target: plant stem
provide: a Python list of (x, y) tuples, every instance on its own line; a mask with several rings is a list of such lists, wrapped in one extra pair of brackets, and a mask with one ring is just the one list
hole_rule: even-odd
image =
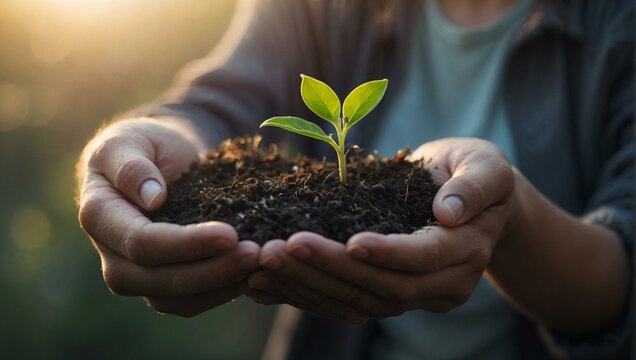
[(346, 162), (345, 143), (346, 131), (343, 131), (343, 127), (341, 123), (341, 126), (336, 128), (338, 140), (338, 149), (337, 153), (339, 172), (340, 183), (344, 185), (346, 182)]
[(337, 155), (338, 159), (339, 171), (340, 183), (345, 185), (346, 181), (346, 158), (344, 153), (338, 152)]

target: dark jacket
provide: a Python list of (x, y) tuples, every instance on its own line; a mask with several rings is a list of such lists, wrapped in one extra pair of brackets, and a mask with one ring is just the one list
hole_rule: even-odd
[[(634, 221), (634, 89), (633, 66), (634, 40), (634, 10), (632, 1), (538, 1), (533, 13), (522, 27), (509, 53), (504, 71), (503, 95), (517, 150), (520, 170), (543, 194), (567, 211), (612, 228), (623, 238), (627, 252), (632, 249)], [(420, 0), (249, 0), (239, 3), (236, 19), (222, 42), (209, 57), (191, 64), (183, 70), (172, 90), (157, 103), (138, 109), (135, 115), (174, 116), (193, 121), (211, 145), (226, 137), (257, 132), (259, 123), (271, 116), (286, 114), (311, 117), (300, 98), (298, 74), (304, 73), (318, 78), (333, 86), (341, 98), (357, 84), (372, 79), (387, 77), (392, 81), (385, 100), (362, 126), (355, 127), (349, 136), (349, 141), (365, 147), (367, 139), (372, 138), (385, 109), (402, 83)], [(373, 335), (375, 325), (356, 327), (303, 315), (291, 346), (290, 359), (352, 359), (364, 357), (365, 342)], [(623, 328), (590, 341), (570, 340), (565, 349), (573, 356), (608, 350), (628, 334)], [(315, 156), (329, 155), (331, 151), (317, 141), (308, 141), (279, 130), (262, 130), (265, 140), (290, 143)], [(540, 349), (535, 325), (529, 324), (519, 332), (519, 347), (532, 357), (546, 355), (529, 351)]]

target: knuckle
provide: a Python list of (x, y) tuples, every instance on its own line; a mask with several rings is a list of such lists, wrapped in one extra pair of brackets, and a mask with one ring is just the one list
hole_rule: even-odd
[(471, 203), (477, 206), (484, 204), (485, 198), (485, 193), (483, 185), (475, 179), (471, 177), (466, 177), (463, 179), (462, 190), (462, 194), (465, 202), (469, 207)]
[(420, 272), (432, 272), (438, 270), (442, 267), (443, 263), (442, 259), (443, 255), (442, 245), (438, 242), (432, 242), (426, 247), (426, 251), (421, 252), (419, 255), (420, 259), (419, 258)]
[(120, 137), (114, 135), (110, 135), (110, 136), (103, 138), (98, 142), (95, 146), (94, 150), (88, 156), (87, 162), (88, 166), (98, 168), (102, 167), (110, 156), (109, 156), (112, 151), (122, 145), (123, 141)]
[(366, 302), (362, 293), (362, 292), (357, 289), (353, 288), (355, 289), (349, 289), (345, 295), (344, 298), (345, 303), (353, 307), (364, 307), (366, 303)]
[(484, 246), (474, 247), (469, 256), (470, 261), (473, 265), (474, 269), (480, 273), (484, 270), (490, 261), (491, 255), (491, 251)]
[(417, 288), (414, 284), (405, 281), (395, 286), (392, 291), (392, 296), (395, 301), (402, 304), (407, 304), (415, 301), (417, 297), (418, 293)]
[(104, 266), (102, 273), (104, 281), (110, 292), (114, 294), (124, 296), (129, 294), (128, 284), (124, 275), (115, 267), (108, 266)]
[(191, 287), (187, 278), (184, 277), (179, 274), (173, 274), (170, 279), (170, 285), (168, 290), (171, 296), (175, 297), (180, 296), (186, 295), (191, 291), (189, 291)]
[(453, 307), (457, 307), (462, 305), (466, 303), (470, 298), (472, 294), (472, 290), (473, 290), (472, 286), (468, 286), (464, 285), (457, 288), (455, 293), (450, 297), (449, 302)]
[(134, 263), (140, 265), (149, 265), (150, 259), (148, 254), (148, 250), (143, 236), (137, 231), (129, 230), (125, 235), (123, 239), (123, 249), (126, 256), (128, 258)]
[(80, 205), (79, 210), (78, 217), (80, 224), (86, 231), (90, 233), (96, 221), (101, 208), (101, 202), (93, 197), (89, 197), (83, 201)]
[(115, 177), (115, 185), (119, 188), (129, 188), (135, 185), (141, 173), (140, 172), (141, 168), (139, 159), (132, 157), (127, 157), (122, 159), (121, 159), (116, 168)]

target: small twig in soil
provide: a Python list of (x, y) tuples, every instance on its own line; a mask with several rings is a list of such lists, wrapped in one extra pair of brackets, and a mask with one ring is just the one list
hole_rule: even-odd
[(356, 154), (356, 158), (359, 162), (360, 160), (360, 154), (361, 148), (357, 145), (353, 144), (355, 145), (349, 146), (349, 147), (345, 153), (345, 156), (349, 156), (348, 155), (351, 150), (354, 150)]
[(380, 213), (380, 210), (376, 207), (367, 199), (364, 200), (369, 204), (370, 208), (371, 207), (378, 213)]
[(332, 171), (332, 172), (328, 174), (325, 178), (322, 183), (323, 188), (324, 187), (325, 183), (332, 175), (336, 174), (337, 171)]
[(235, 167), (236, 171), (234, 178), (233, 176), (233, 181), (232, 183), (229, 191), (232, 192), (234, 189), (239, 178), (239, 170), (243, 164), (243, 162), (242, 161), (238, 161), (235, 163)]
[(406, 189), (405, 194), (404, 203), (407, 203), (409, 192), (410, 183), (411, 177), (414, 171), (414, 169), (413, 168), (407, 176), (407, 178), (405, 181), (406, 185)]
[(307, 187), (307, 182), (311, 179), (312, 175), (312, 173), (308, 173), (308, 175), (304, 181), (303, 182), (303, 187)]

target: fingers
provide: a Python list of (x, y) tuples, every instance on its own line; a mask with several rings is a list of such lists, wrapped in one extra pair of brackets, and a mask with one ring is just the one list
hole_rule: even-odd
[(197, 260), (214, 255), (234, 247), (238, 240), (236, 232), (231, 226), (213, 222), (195, 225), (180, 226), (175, 224), (153, 223), (143, 215), (140, 209), (150, 210), (155, 209), (165, 200), (166, 186), (162, 173), (172, 177), (191, 162), (196, 153), (196, 147), (177, 131), (155, 121), (143, 120), (123, 122), (110, 126), (86, 147), (81, 165), (85, 175), (81, 186), (79, 219), (82, 226), (96, 243), (103, 244), (136, 264), (153, 265)]
[(464, 225), (455, 227), (427, 227), (410, 234), (394, 234), (384, 235), (371, 232), (358, 233), (350, 238), (346, 245), (347, 252), (350, 256), (376, 266), (402, 272), (407, 272), (415, 274), (430, 274), (446, 268), (462, 264), (467, 264), (477, 271), (482, 272), (489, 263), (494, 248), (504, 225), (502, 219), (505, 215), (506, 208), (502, 206), (492, 206)]
[(249, 297), (259, 304), (267, 305), (280, 304), (290, 304), (290, 300), (281, 296), (279, 291), (274, 291), (275, 286), (273, 286), (273, 274), (267, 270), (261, 268), (247, 276), (245, 295)]
[(422, 146), (411, 156), (411, 160), (423, 159), (427, 167), (431, 172), (434, 180), (442, 185), (433, 202), (433, 211), (438, 221), (445, 226), (454, 226), (466, 223), (488, 207), (504, 203), (510, 195), (514, 186), (514, 179), (512, 169), (506, 158), (496, 145), (486, 141), (475, 139), (444, 139), (428, 143)]
[(243, 281), (249, 273), (255, 271), (258, 267), (259, 246), (255, 243), (244, 240), (229, 252), (207, 259), (188, 263), (148, 267), (137, 265), (129, 261), (105, 247), (100, 248), (103, 260), (103, 273), (105, 282), (111, 291), (119, 295), (132, 296), (163, 297), (186, 297), (215, 291)]
[(167, 313), (185, 317), (191, 317), (231, 301), (241, 295), (240, 286), (235, 284), (211, 292), (197, 295), (181, 297), (150, 297), (146, 299), (149, 306), (150, 306), (160, 313)]
[(167, 194), (165, 180), (159, 169), (154, 162), (156, 157), (155, 148), (150, 140), (131, 132), (128, 136), (114, 135), (103, 139), (88, 161), (88, 166), (90, 170), (102, 175), (119, 191), (141, 208), (152, 211), (160, 207), (166, 199)]
[[(294, 235), (287, 242), (286, 249), (295, 259), (285, 262), (286, 269), (285, 273), (289, 275), (297, 281), (310, 281), (311, 277), (318, 278), (320, 273), (330, 274), (334, 278), (326, 278), (321, 282), (313, 280), (310, 286), (319, 286), (325, 291), (332, 291), (342, 294), (346, 294), (347, 299), (342, 299), (347, 303), (357, 303), (365, 296), (362, 292), (355, 289), (350, 289), (350, 284), (354, 284), (384, 299), (402, 299), (404, 294), (397, 294), (391, 283), (400, 281), (407, 285), (413, 282), (404, 282), (409, 274), (399, 274), (373, 266), (350, 257), (346, 252), (344, 245), (327, 239), (317, 234), (301, 232)], [(378, 299), (378, 307), (388, 307), (389, 303)], [(297, 264), (298, 259), (311, 267), (304, 269)], [(265, 267), (271, 266), (269, 262), (261, 260), (261, 265)], [(261, 259), (266, 258), (267, 254), (264, 250)], [(410, 280), (415, 280), (412, 275)]]
[[(392, 270), (364, 262), (351, 257), (345, 250), (342, 244), (326, 239), (319, 235), (310, 233), (298, 233), (288, 240), (287, 250), (291, 255), (300, 259), (306, 264), (310, 265), (315, 272), (328, 274), (337, 279), (361, 288), (368, 292), (361, 294), (354, 289), (339, 287), (340, 283), (330, 284), (318, 282), (310, 277), (311, 271), (296, 269), (292, 261), (285, 262), (286, 269), (285, 274), (312, 287), (321, 286), (321, 291), (333, 291), (340, 293), (334, 297), (348, 304), (357, 304), (356, 309), (366, 309), (365, 313), (381, 312), (385, 311), (394, 312), (391, 304), (400, 304), (408, 307), (415, 306), (421, 301), (431, 298), (450, 295), (456, 291), (457, 282), (446, 282), (450, 278), (457, 280), (462, 278), (458, 275), (453, 275), (461, 265), (448, 267), (426, 275)], [(269, 266), (261, 260), (262, 266)], [(471, 269), (471, 272), (482, 273)], [(261, 259), (266, 255), (264, 251)], [(368, 294), (375, 295), (370, 298)]]
[[(354, 315), (349, 312), (350, 309), (369, 317), (378, 319), (397, 315), (412, 309), (425, 309), (438, 312), (445, 312), (464, 303), (469, 298), (474, 286), (481, 276), (481, 271), (468, 264), (464, 264), (448, 267), (431, 274), (421, 275), (399, 272), (372, 266), (351, 258), (340, 244), (309, 233), (301, 233), (293, 236), (289, 241), (298, 243), (286, 250), (284, 242), (280, 241), (272, 246), (265, 245), (261, 254), (261, 265), (271, 270), (275, 279), (284, 279), (284, 285), (293, 289), (298, 298), (273, 280), (260, 285), (248, 280), (251, 287), (255, 287), (272, 294), (276, 297), (296, 306), (317, 308), (326, 316), (333, 316), (352, 322)], [(304, 241), (311, 254), (307, 258), (307, 252), (301, 256), (304, 260), (296, 259), (286, 253), (300, 255), (292, 248)], [(326, 315), (326, 311), (332, 311), (333, 315)]]
[[(261, 251), (260, 264), (265, 268), (269, 270), (279, 278), (289, 279), (314, 290), (320, 294), (324, 294), (363, 313), (376, 317), (384, 317), (395, 314), (395, 310), (390, 302), (377, 295), (347, 281), (337, 275), (333, 276), (319, 268), (307, 264), (287, 254), (284, 241), (279, 240), (266, 243)], [(313, 298), (314, 302), (328, 301), (327, 299)], [(342, 244), (337, 244), (341, 246), (340, 251), (346, 258)], [(260, 290), (267, 290), (260, 286)], [(365, 266), (370, 266), (360, 263)]]
[(503, 158), (494, 158), (482, 158), (480, 162), (466, 162), (461, 164), (453, 173), (452, 177), (441, 187), (434, 200), (433, 207), (434, 214), (440, 223), (447, 226), (463, 224), (469, 221), (485, 209), (491, 206), (503, 203), (512, 190), (514, 181), (511, 168)]
[(262, 271), (249, 276), (248, 283), (252, 288), (263, 290), (255, 290), (262, 294), (268, 294), (271, 298), (282, 299), (287, 303), (318, 316), (340, 319), (355, 324), (365, 324), (368, 320), (368, 316), (359, 312), (350, 306), (337, 300), (323, 294), (303, 284), (286, 277), (280, 277), (266, 271)]
[(105, 245), (134, 263), (144, 265), (154, 265), (202, 259), (226, 251), (235, 246), (238, 241), (238, 236), (234, 228), (227, 224), (214, 222), (183, 226), (174, 224), (152, 222), (108, 185), (96, 190), (90, 190), (83, 195), (79, 213), (80, 222), (85, 231), (97, 242)]
[(466, 244), (466, 238), (453, 235), (453, 231), (438, 227), (430, 227), (418, 231), (412, 234), (393, 234), (385, 235), (369, 232), (360, 233), (351, 237), (346, 245), (346, 252), (353, 257), (375, 265), (394, 270), (408, 272), (424, 274), (434, 272), (449, 266), (460, 264), (466, 260), (473, 246)]

